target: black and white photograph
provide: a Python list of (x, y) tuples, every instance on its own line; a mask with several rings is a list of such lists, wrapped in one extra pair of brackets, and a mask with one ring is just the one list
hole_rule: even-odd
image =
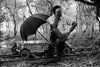
[(0, 0), (0, 67), (100, 67), (100, 1), (98, 0)]

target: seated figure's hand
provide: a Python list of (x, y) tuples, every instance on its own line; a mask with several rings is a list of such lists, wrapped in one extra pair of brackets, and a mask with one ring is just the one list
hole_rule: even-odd
[(64, 33), (62, 37), (61, 41), (63, 41), (67, 40), (67, 38), (69, 34), (69, 32), (65, 33)]
[(68, 32), (66, 33), (62, 34), (66, 36), (64, 37), (69, 37), (67, 36), (71, 33)]

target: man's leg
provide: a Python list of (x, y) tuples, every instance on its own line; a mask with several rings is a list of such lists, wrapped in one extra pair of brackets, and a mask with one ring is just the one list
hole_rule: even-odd
[(62, 34), (58, 29), (54, 28), (53, 30), (52, 28), (52, 32), (54, 32), (59, 39), (61, 39), (63, 35)]
[(57, 61), (60, 61), (62, 56), (63, 50), (64, 45), (62, 43), (60, 39), (56, 39), (56, 43), (55, 41), (57, 49)]
[(57, 61), (60, 61), (61, 57), (60, 48), (59, 47), (60, 43), (60, 39), (58, 39), (55, 41), (57, 53)]

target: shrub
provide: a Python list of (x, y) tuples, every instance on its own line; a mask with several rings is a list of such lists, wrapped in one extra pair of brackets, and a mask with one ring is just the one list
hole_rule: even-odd
[[(96, 30), (95, 32), (91, 34), (93, 36), (90, 36), (90, 34), (84, 34), (84, 33), (80, 36), (76, 33), (75, 33), (71, 36), (69, 38), (69, 42), (75, 47), (89, 47), (95, 44), (95, 40), (98, 36), (98, 32)], [(100, 42), (99, 40), (98, 42)], [(100, 41), (100, 38), (99, 39)]]

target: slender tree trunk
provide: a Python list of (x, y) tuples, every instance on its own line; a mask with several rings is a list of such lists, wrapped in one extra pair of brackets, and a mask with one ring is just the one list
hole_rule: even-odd
[(85, 33), (86, 33), (87, 29), (88, 29), (88, 25), (86, 25), (86, 29), (82, 32)]
[(99, 22), (99, 33), (100, 31), (100, 20)]
[(92, 24), (92, 33), (94, 33), (94, 21)]
[(17, 34), (16, 25), (15, 15), (13, 15), (14, 27), (14, 36), (18, 35)]
[(93, 22), (92, 22), (90, 27), (91, 29), (90, 33), (90, 37), (93, 37), (94, 27)]
[(16, 25), (16, 21), (15, 16), (16, 18), (15, 14), (16, 16), (16, 9), (17, 3), (16, 5), (16, 0), (15, 1), (15, 5), (13, 6), (15, 6), (13, 10), (13, 16), (14, 28), (14, 36), (18, 35), (17, 34), (17, 29), (16, 31), (17, 26)]
[(65, 28), (65, 24), (63, 24), (63, 28), (64, 32), (66, 29)]
[(99, 23), (99, 33), (100, 31), (100, 18), (99, 20), (100, 17), (96, 16), (96, 18)]
[(76, 19), (78, 24), (77, 31), (80, 36), (82, 31), (82, 26), (80, 18), (81, 16), (80, 17), (80, 12), (81, 8), (79, 7), (81, 7), (81, 3), (78, 3), (77, 8), (77, 18)]

